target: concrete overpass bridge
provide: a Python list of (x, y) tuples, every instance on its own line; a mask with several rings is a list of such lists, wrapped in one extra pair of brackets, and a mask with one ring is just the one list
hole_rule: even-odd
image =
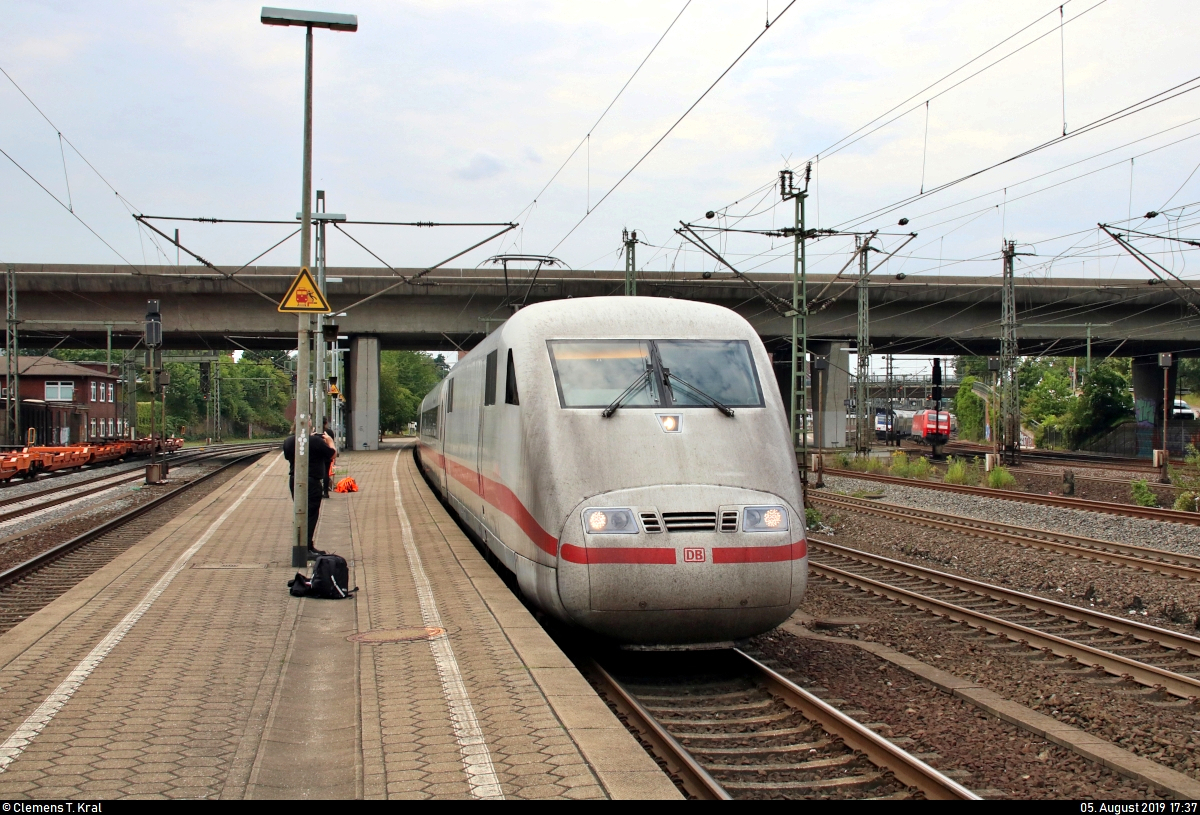
[[(215, 270), (205, 267), (131, 267), (13, 263), (22, 347), (133, 348), (140, 339), (146, 299), (160, 299), (165, 348), (175, 350), (294, 349), (297, 319), (275, 309), (296, 272), (294, 266)], [(420, 269), (327, 268), (328, 292), (340, 334), (349, 337), (350, 444), (357, 449), (376, 445), (380, 349), (467, 350), (523, 304), (556, 299), (622, 294), (625, 274), (615, 271), (544, 271), (534, 279), (528, 271), (485, 269), (441, 269), (406, 283)], [(1200, 320), (1186, 303), (1199, 298), (1183, 285), (1136, 280), (1020, 279), (1015, 282), (1020, 353), (1085, 357), (1090, 334), (1092, 356), (1142, 356), (1133, 368), (1138, 414), (1154, 415), (1163, 381), (1151, 355), (1161, 352), (1200, 357)], [(1001, 290), (999, 277), (876, 275), (869, 287), (871, 341), (874, 354), (993, 355), (999, 353)], [(758, 288), (729, 274), (643, 272), (638, 278), (639, 295), (706, 301), (731, 308), (750, 320), (779, 360), (790, 360), (791, 320), (771, 297), (791, 301), (790, 275), (750, 275)], [(830, 357), (832, 374), (824, 390), (830, 400), (838, 399), (848, 378), (848, 347), (858, 335), (855, 279), (812, 274), (809, 285), (813, 313), (809, 321), (810, 351)], [(786, 362), (775, 372), (783, 383), (791, 373)], [(820, 406), (845, 418), (839, 404)]]
[[(147, 267), (141, 274), (126, 266), (14, 264), (22, 333), (68, 336), (65, 346), (104, 347), (110, 329), (115, 347), (130, 347), (137, 341), (147, 299), (161, 300), (166, 347), (174, 349), (278, 349), (295, 347), (295, 317), (274, 310), (295, 272), (294, 267), (250, 267), (231, 277), (204, 267)], [(544, 271), (534, 280), (528, 273), (490, 269), (440, 269), (410, 284), (387, 269), (334, 267), (327, 269), (329, 295), (342, 335), (375, 337), (383, 349), (467, 350), (522, 303), (623, 293), (623, 271)], [(1094, 355), (1140, 356), (1165, 351), (1200, 357), (1200, 317), (1190, 311), (1183, 298), (1200, 299), (1185, 287), (1144, 280), (1018, 279), (1015, 285), (1021, 354), (1084, 356), (1089, 323)], [(947, 355), (999, 353), (1001, 294), (999, 277), (919, 276), (902, 279), (878, 275), (869, 287), (871, 339), (874, 353)], [(708, 301), (734, 309), (747, 318), (771, 346), (790, 335), (791, 323), (750, 286), (728, 274), (643, 272), (639, 277), (639, 295)], [(810, 337), (831, 341), (854, 341), (858, 330), (853, 277), (830, 284), (809, 322)], [(749, 276), (772, 294), (791, 300), (790, 276), (761, 274)], [(825, 288), (832, 276), (811, 275), (810, 297)], [(419, 269), (399, 269), (400, 275), (415, 275)]]

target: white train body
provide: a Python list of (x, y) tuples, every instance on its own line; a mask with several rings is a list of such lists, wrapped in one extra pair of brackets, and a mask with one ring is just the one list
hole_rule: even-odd
[[(523, 593), (542, 610), (562, 620), (628, 644), (680, 644), (725, 641), (751, 636), (775, 627), (796, 609), (808, 581), (802, 498), (788, 424), (765, 349), (750, 325), (733, 311), (707, 304), (651, 297), (601, 297), (548, 302), (523, 308), (465, 356), (422, 402), (419, 457), (431, 481), (467, 525), (516, 576)], [(631, 387), (624, 403), (606, 418), (603, 410)], [(707, 398), (712, 397), (735, 412), (730, 418)]]

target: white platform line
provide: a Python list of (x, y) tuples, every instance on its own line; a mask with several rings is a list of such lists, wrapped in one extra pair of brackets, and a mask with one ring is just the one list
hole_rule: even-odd
[[(475, 798), (499, 800), (504, 798), (488, 747), (472, 705), (447, 634), (430, 639), (430, 645), (451, 715), (453, 726), (472, 794)], [(416, 547), (409, 520), (402, 501), (398, 475), (398, 463), (404, 449), (394, 458), (392, 476), (395, 503), (405, 548), (421, 609), (424, 624), (428, 627), (443, 627), (432, 589)]]
[(280, 454), (257, 478), (206, 530), (174, 563), (137, 604), (93, 649), (27, 719), (0, 746), (0, 773), (4, 772), (48, 725), (86, 680), (148, 610), (190, 560), (206, 543), (265, 477), (280, 459)]

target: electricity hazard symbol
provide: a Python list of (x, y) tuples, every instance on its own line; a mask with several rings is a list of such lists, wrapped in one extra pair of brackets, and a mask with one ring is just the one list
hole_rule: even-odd
[(309, 271), (307, 267), (302, 267), (299, 273), (292, 282), (285, 296), (278, 306), (278, 312), (288, 312), (329, 313), (333, 311)]
[(684, 548), (684, 563), (696, 563), (705, 562), (705, 548)]

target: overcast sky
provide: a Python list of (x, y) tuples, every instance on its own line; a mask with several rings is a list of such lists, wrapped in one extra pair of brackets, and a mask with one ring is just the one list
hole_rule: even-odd
[[(589, 210), (785, 7), (783, 0), (760, 2), (666, 2), (327, 2), (319, 8), (359, 14), (358, 33), (316, 32), (314, 186), (328, 191), (328, 209), (362, 220), (520, 221), (522, 228), (455, 263), (470, 267), (501, 251), (552, 253), (574, 268), (620, 268), (621, 229), (636, 229), (652, 246), (639, 247), (639, 266), (688, 272), (714, 268), (694, 252), (681, 252), (673, 228), (712, 209), (727, 217), (707, 223), (770, 228), (791, 219), (771, 185), (783, 166), (797, 167), (819, 153), (809, 225), (890, 229), (902, 215), (919, 234), (888, 271), (998, 274), (1002, 236), (1026, 244), (1021, 273), (1077, 277), (1147, 276), (1097, 236), (1096, 224), (1200, 200), (1200, 172), (1184, 185), (1200, 156), (1199, 90), (1046, 149), (870, 221), (861, 215), (929, 189), (1061, 136), (1064, 104), (1068, 132), (1199, 75), (1200, 3), (1183, 1), (1071, 0), (1062, 15), (1049, 1), (795, 3), (622, 185), (585, 219)], [(231, 218), (291, 218), (300, 206), (303, 30), (262, 26), (256, 3), (9, 2), (0, 34), (0, 65), (137, 212)], [(0, 232), (0, 261), (141, 264), (165, 260), (118, 199), (5, 77), (0, 76), (0, 147), (110, 244), (111, 250), (11, 162), (0, 156), (0, 181), (6, 213)], [(352, 233), (394, 267), (431, 264), (489, 234), (482, 228), (424, 229), (359, 226)], [(283, 226), (218, 226), (182, 223), (182, 240), (216, 263), (241, 265), (291, 231)], [(735, 264), (786, 271), (787, 246), (766, 236), (727, 236), (721, 241)], [(535, 198), (678, 14), (677, 22), (584, 146), (534, 204)], [(910, 97), (911, 113), (831, 156), (829, 146)], [(853, 240), (841, 236), (813, 247), (815, 271), (836, 271)], [(379, 265), (346, 238), (334, 234), (330, 265)], [(925, 87), (1027, 26), (1027, 30), (931, 91)], [(295, 238), (259, 262), (295, 265), (299, 251)], [(1022, 51), (939, 96), (948, 86), (1026, 44)], [(1174, 251), (1163, 261), (1187, 275), (1186, 256)], [(1164, 230), (1164, 217), (1134, 226)]]

